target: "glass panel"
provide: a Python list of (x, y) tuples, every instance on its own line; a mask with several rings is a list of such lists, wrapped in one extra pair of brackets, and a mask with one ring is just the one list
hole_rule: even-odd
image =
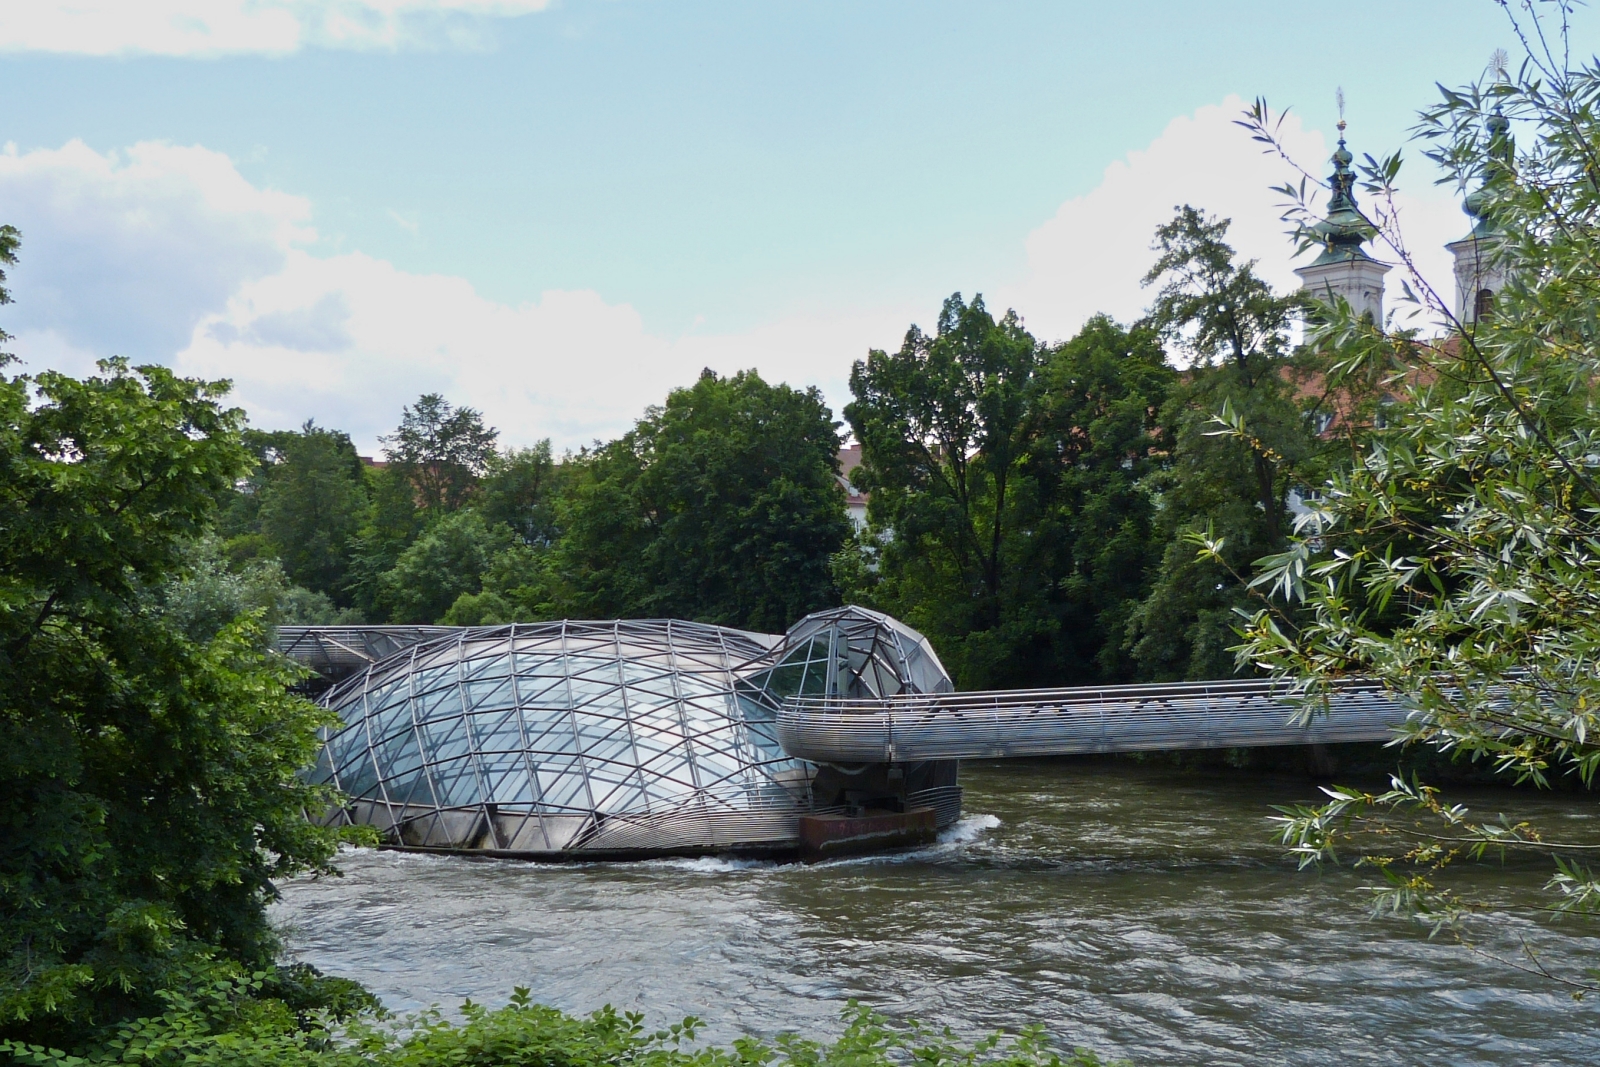
[(511, 711), (476, 715), (470, 720), (477, 751), (488, 753), (504, 751), (521, 751), (523, 746), (523, 734), (520, 717), (516, 711)]
[(423, 724), (419, 728), (425, 753), (430, 763), (465, 755), (470, 744), (463, 720), (459, 717), (451, 720)]
[(587, 780), (576, 760), (571, 757), (556, 757), (535, 762), (535, 770), (542, 795), (542, 805), (546, 810), (559, 809), (586, 811), (591, 810), (588, 799)]
[(368, 717), (368, 730), (372, 738), (376, 740), (382, 739), (402, 729), (409, 731), (413, 727), (409, 700), (397, 699), (387, 705), (376, 708)]
[(525, 767), (519, 757), (515, 766), (499, 765), (485, 768), (485, 775), (489, 784), (488, 800), (500, 804), (514, 804), (523, 805), (533, 803), (533, 792)]
[(462, 680), (475, 680), (505, 677), (510, 674), (510, 656), (502, 654), (487, 654), (463, 664), (461, 674)]
[(434, 797), (426, 772), (420, 768), (386, 781), (384, 787), (390, 802), (396, 805), (411, 805), (434, 806)]
[(480, 803), (482, 798), (473, 761), (470, 757), (446, 761), (429, 769), (440, 804), (446, 806), (464, 806)]
[(468, 709), (478, 711), (501, 708), (511, 708), (513, 704), (513, 685), (507, 677), (499, 679), (488, 679), (463, 683), (461, 688), (465, 704)]
[(379, 770), (385, 777), (420, 767), (423, 761), (414, 730), (408, 729), (373, 747)]
[(576, 753), (577, 747), (569, 712), (525, 710), (523, 717), (529, 751), (543, 753)]
[(378, 781), (370, 753), (363, 748), (353, 759), (339, 768), (338, 779), (340, 788), (352, 797), (361, 798), (370, 798), (376, 795)]

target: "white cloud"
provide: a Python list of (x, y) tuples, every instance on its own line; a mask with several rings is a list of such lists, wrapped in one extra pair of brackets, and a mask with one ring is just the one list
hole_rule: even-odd
[(234, 380), (236, 398), (259, 426), (294, 426), (308, 418), (349, 431), (366, 450), (397, 422), (401, 406), (428, 390), (480, 409), (510, 443), (525, 444), (549, 435), (563, 448), (613, 436), (707, 365), (724, 374), (753, 366), (772, 379), (822, 386), (836, 408), (844, 403), (849, 365), (871, 345), (895, 345), (915, 309), (896, 307), (793, 316), (738, 336), (698, 334), (669, 339), (650, 333), (635, 310), (589, 291), (551, 291), (516, 307), (489, 301), (459, 277), (410, 273), (363, 254), (319, 255), (306, 200), (254, 187), (221, 152), (151, 143), (104, 155), (75, 140), (59, 150), (0, 151), (0, 203), (23, 234), (22, 261), (12, 273), (16, 301), (5, 314), (26, 368), (88, 373), (95, 358), (113, 354), (171, 363), (183, 373)]
[[(1239, 97), (1175, 118), (1151, 145), (1109, 165), (1096, 189), (1062, 204), (1055, 216), (1027, 236), (1028, 273), (1019, 283), (996, 288), (990, 306), (1016, 306), (1036, 335), (1051, 338), (1069, 337), (1092, 313), (1105, 312), (1125, 323), (1141, 314), (1153, 294), (1139, 283), (1156, 257), (1150, 248), (1155, 228), (1172, 218), (1175, 207), (1186, 203), (1232, 221), (1228, 240), (1242, 256), (1258, 260), (1258, 273), (1281, 290), (1298, 287), (1290, 243), (1273, 188), (1299, 177), (1278, 156), (1268, 155), (1235, 123), (1247, 106)], [(1421, 175), (1409, 175), (1412, 184), (1426, 187), (1400, 201), (1409, 241), (1426, 273), (1449, 283), (1448, 257), (1441, 245), (1465, 232), (1466, 224), (1454, 200), (1427, 183)], [(1289, 154), (1314, 175), (1326, 174), (1331, 147), (1320, 132), (1306, 130), (1292, 114), (1280, 131)], [(1399, 269), (1389, 274), (1388, 306), (1397, 304)], [(1392, 260), (1386, 249), (1373, 248), (1376, 258)]]
[(77, 140), (60, 148), (19, 154), (14, 144), (0, 150), (0, 203), (5, 205), (6, 221), (23, 232), (22, 263), (14, 273), (16, 305), (8, 309), (9, 330), (21, 337), (50, 333), (70, 349), (150, 359), (166, 358), (185, 345), (199, 317), (218, 308), (246, 282), (282, 270), (289, 249), (314, 239), (308, 200), (253, 186), (225, 155), (201, 148), (142, 142), (123, 152), (99, 153)]
[(15, 0), (0, 6), (0, 51), (34, 51), (96, 55), (145, 54), (180, 56), (248, 53), (287, 54), (304, 48), (385, 49), (443, 44), (472, 44), (475, 18), (516, 16), (545, 9), (550, 0)]
[[(894, 348), (911, 321), (931, 327), (941, 293), (914, 307), (865, 300), (858, 308), (801, 311), (740, 334), (653, 334), (632, 307), (587, 290), (553, 290), (515, 306), (486, 299), (461, 277), (411, 273), (365, 254), (319, 252), (306, 200), (254, 186), (220, 152), (150, 143), (104, 155), (74, 141), (58, 150), (0, 152), (0, 202), (25, 236), (6, 324), (31, 370), (47, 365), (81, 373), (94, 356), (118, 353), (170, 362), (184, 373), (233, 379), (237, 398), (259, 426), (292, 427), (309, 418), (347, 431), (368, 451), (397, 421), (401, 406), (430, 390), (481, 410), (509, 443), (526, 444), (548, 435), (562, 448), (613, 436), (706, 366), (725, 374), (753, 366), (770, 380), (821, 387), (837, 413), (847, 399), (848, 368), (871, 347)], [(1284, 176), (1231, 121), (1243, 103), (1228, 101), (1174, 121), (1152, 145), (1110, 166), (1098, 188), (1069, 202), (1027, 238), (1028, 273), (1012, 285), (983, 287), (992, 309), (1014, 305), (1039, 337), (1065, 338), (1097, 310), (1128, 320), (1140, 314), (1150, 295), (1137, 284), (1151, 260), (1150, 234), (1182, 202), (1234, 218), (1232, 240), (1280, 288), (1297, 283), (1269, 188)], [(1424, 267), (1448, 289), (1448, 260), (1440, 245), (1466, 229), (1454, 198), (1430, 186), (1401, 205)], [(1321, 135), (1290, 126), (1290, 151), (1314, 164), (1328, 155)]]
[(822, 386), (836, 406), (842, 403), (850, 360), (864, 353), (866, 339), (892, 344), (907, 321), (907, 309), (778, 322), (740, 336), (688, 336), (670, 340), (650, 333), (631, 306), (608, 303), (593, 291), (553, 290), (515, 308), (486, 300), (461, 278), (412, 274), (362, 254), (320, 258), (296, 249), (278, 274), (245, 285), (224, 309), (202, 320), (175, 364), (184, 374), (231, 378), (253, 419), (263, 425), (293, 425), (307, 417), (348, 430), (366, 448), (397, 422), (401, 406), (430, 390), (479, 409), (509, 443), (525, 444), (547, 436), (567, 448), (614, 436), (675, 387), (690, 383), (705, 366), (726, 374), (754, 366), (769, 379)]

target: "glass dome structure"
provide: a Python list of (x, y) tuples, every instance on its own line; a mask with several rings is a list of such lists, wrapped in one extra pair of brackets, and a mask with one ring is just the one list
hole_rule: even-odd
[[(951, 691), (951, 681), (926, 639), (888, 616), (848, 606), (807, 616), (781, 637), (675, 620), (564, 621), (487, 627), (415, 629), (414, 643), (394, 649), (395, 630), (364, 644), (346, 627), (336, 636), (341, 649), (389, 649), (320, 697), (344, 725), (327, 736), (311, 778), (338, 786), (349, 800), (335, 819), (377, 827), (393, 846), (539, 857), (794, 851), (801, 815), (843, 810), (876, 788), (878, 803), (935, 808), (942, 826), (960, 815), (954, 763), (901, 767), (891, 781), (881, 768), (824, 768), (789, 757), (777, 743), (774, 720), (784, 698), (795, 695), (880, 696)], [(313, 665), (333, 637), (315, 628), (282, 628), (279, 647)]]

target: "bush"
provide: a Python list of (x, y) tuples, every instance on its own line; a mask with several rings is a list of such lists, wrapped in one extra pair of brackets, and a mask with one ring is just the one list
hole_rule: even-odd
[(527, 989), (517, 988), (507, 1006), (492, 1010), (467, 1001), (456, 1023), (435, 1010), (395, 1018), (375, 1010), (342, 1020), (330, 1011), (299, 1021), (281, 992), (284, 980), (266, 972), (249, 976), (215, 977), (183, 992), (165, 993), (166, 1011), (127, 1023), (112, 1038), (77, 1054), (16, 1043), (0, 1043), (0, 1051), (31, 1067), (85, 1067), (101, 1063), (178, 1064), (194, 1067), (601, 1067), (901, 1067), (1117, 1067), (1082, 1049), (1065, 1055), (1050, 1048), (1040, 1028), (1012, 1037), (997, 1034), (972, 1044), (961, 1043), (949, 1030), (936, 1031), (916, 1025), (896, 1028), (874, 1012), (853, 1002), (845, 1011), (846, 1030), (836, 1042), (826, 1043), (785, 1034), (770, 1042), (740, 1037), (729, 1047), (694, 1047), (701, 1020), (690, 1017), (663, 1030), (646, 1031), (642, 1016), (606, 1007), (580, 1018), (531, 1001)]

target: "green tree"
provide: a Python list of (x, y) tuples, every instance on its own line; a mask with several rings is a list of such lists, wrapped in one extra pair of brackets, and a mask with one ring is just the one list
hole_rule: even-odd
[(403, 409), (401, 424), (394, 433), (383, 438), (390, 467), (405, 477), (415, 490), (418, 506), (431, 515), (458, 508), (469, 499), (496, 457), (497, 430), (484, 426), (480, 413), (470, 407), (455, 408), (437, 394), (425, 394), (414, 404)]
[(898, 353), (872, 352), (851, 374), (855, 400), (845, 411), (863, 448), (863, 464), (852, 479), (871, 494), (871, 528), (863, 553), (840, 561), (856, 578), (852, 592), (906, 619), (932, 637), (959, 684), (969, 687), (1061, 684), (1122, 677), (1120, 624), (1147, 585), (1151, 504), (1138, 486), (1165, 447), (1155, 419), (1173, 379), (1153, 329), (1127, 331), (1102, 316), (1091, 320), (1076, 338), (1052, 350), (1037, 344), (1013, 313), (996, 322), (977, 297), (968, 305), (957, 295), (946, 301), (933, 337), (913, 327)]
[(271, 475), (259, 490), (258, 527), (292, 581), (330, 597), (345, 598), (352, 539), (365, 519), (368, 506), (362, 463), (346, 433), (326, 430), (308, 421), (298, 433), (283, 435)]
[(503, 526), (490, 528), (474, 508), (443, 514), (420, 537), (400, 554), (393, 566), (378, 578), (377, 604), (384, 617), (394, 623), (438, 623), (460, 597), (481, 592), (483, 576), (497, 552), (509, 546), (512, 534)]
[[(1151, 681), (1224, 677), (1233, 672), (1234, 612), (1247, 599), (1246, 586), (1233, 575), (1248, 573), (1250, 560), (1281, 549), (1287, 529), (1286, 496), (1299, 477), (1296, 469), (1319, 451), (1315, 435), (1295, 396), (1289, 341), (1290, 317), (1301, 304), (1297, 297), (1275, 295), (1249, 262), (1239, 262), (1225, 239), (1228, 223), (1186, 205), (1155, 234), (1158, 258), (1144, 282), (1161, 286), (1148, 317), (1150, 325), (1183, 351), (1189, 362), (1161, 417), (1174, 433), (1174, 454), (1166, 469), (1147, 483), (1158, 504), (1157, 531), (1165, 547), (1153, 589), (1130, 617), (1128, 643), (1140, 676)], [(1190, 538), (1207, 529), (1224, 548), (1224, 564), (1196, 558)], [(1215, 422), (1218, 417), (1249, 426), (1249, 434), (1229, 434)]]
[[(1399, 347), (1408, 364), (1394, 367), (1395, 344), (1344, 305), (1328, 308), (1314, 342), (1330, 349), (1342, 373), (1405, 375), (1406, 389), (1348, 472), (1336, 474), (1305, 534), (1264, 565), (1255, 585), (1276, 600), (1249, 617), (1240, 659), (1298, 680), (1315, 715), (1327, 688), (1350, 676), (1374, 677), (1415, 711), (1405, 737), (1544, 786), (1564, 776), (1589, 786), (1600, 763), (1600, 677), (1594, 662), (1600, 643), (1600, 485), (1595, 476), (1600, 448), (1600, 331), (1591, 308), (1600, 279), (1600, 193), (1593, 162), (1600, 154), (1600, 62), (1569, 69), (1562, 34), (1535, 10), (1507, 11), (1529, 46), (1523, 72), (1444, 93), (1441, 103), (1421, 114), (1425, 153), (1456, 182), (1479, 185), (1467, 203), (1480, 222), (1477, 249), (1485, 266), (1505, 276), (1490, 314), (1461, 322), (1454, 302), (1415, 267), (1394, 205), (1399, 155), (1363, 167), (1366, 187), (1378, 206), (1368, 217), (1403, 266), (1418, 310), (1449, 327), (1442, 338), (1412, 337)], [(1329, 804), (1285, 814), (1284, 838), (1307, 863), (1352, 854), (1380, 868), (1387, 881), (1379, 903), (1463, 932), (1472, 914), (1504, 903), (1452, 893), (1449, 869), (1467, 858), (1528, 851), (1555, 857), (1547, 906), (1554, 911), (1594, 911), (1600, 903), (1600, 879), (1581, 864), (1590, 851), (1526, 823), (1479, 817), (1414, 780), (1396, 779), (1386, 792), (1339, 787)], [(1274, 127), (1263, 103), (1246, 118), (1270, 144)], [(1582, 991), (1596, 986), (1582, 976), (1559, 976)], [(1309, 230), (1309, 210), (1300, 203), (1290, 214)], [(1512, 121), (1530, 133), (1512, 144)]]
[(1048, 583), (1051, 613), (1060, 621), (1050, 675), (1020, 679), (1045, 684), (1127, 681), (1136, 673), (1126, 652), (1124, 636), (1130, 615), (1146, 595), (1163, 547), (1157, 536), (1154, 505), (1144, 481), (1160, 470), (1172, 452), (1171, 434), (1159, 417), (1177, 379), (1155, 331), (1145, 324), (1124, 329), (1105, 316), (1096, 316), (1072, 339), (1050, 351), (1042, 368), (1030, 465), (1045, 486), (1046, 516), (1035, 536), (1054, 541)]
[[(13, 299), (9, 290), (5, 287), (6, 275), (4, 267), (17, 264), (17, 250), (20, 246), (21, 236), (19, 231), (11, 225), (0, 225), (0, 306), (12, 303)], [(11, 355), (0, 349), (0, 367), (10, 362)], [(4, 345), (13, 336), (0, 328), (0, 345)]]
[(0, 379), (0, 696), (0, 1035), (74, 1043), (132, 1013), (155, 1008), (154, 992), (211, 959), (270, 967), (278, 944), (264, 914), (276, 878), (326, 866), (335, 839), (304, 818), (330, 799), (296, 778), (314, 755), (324, 712), (286, 692), (297, 672), (260, 652), (259, 623), (246, 616), (204, 644), (188, 639), (154, 592), (184, 576), (188, 548), (214, 521), (218, 500), (247, 468), (239, 411), (221, 406), (226, 384), (180, 379), (161, 367), (132, 368), (114, 359), (96, 376), (79, 381), (54, 372)]
[(874, 599), (933, 638), (961, 686), (989, 686), (1016, 672), (1017, 651), (1051, 639), (1050, 621), (1037, 607), (1037, 575), (1047, 550), (1023, 534), (1036, 520), (1040, 505), (1037, 482), (1025, 471), (1030, 442), (1029, 415), (1043, 352), (1013, 312), (996, 322), (978, 295), (969, 305), (957, 293), (945, 301), (933, 336), (912, 326), (896, 354), (875, 349), (853, 367), (850, 382), (854, 399), (844, 411), (862, 448), (862, 464), (851, 477), (870, 496), (869, 517), (878, 535), (879, 567)]
[(251, 614), (261, 619), (265, 639), (277, 625), (329, 625), (357, 621), (348, 610), (339, 610), (326, 595), (292, 584), (275, 558), (259, 557), (236, 563), (229, 559), (221, 540), (209, 534), (188, 545), (181, 576), (151, 592), (158, 606), (189, 640), (206, 645), (242, 615)]
[(692, 387), (675, 390), (619, 440), (570, 460), (574, 470), (561, 512), (562, 539), (546, 561), (552, 607), (559, 613), (589, 617), (670, 616), (778, 632), (802, 615), (838, 602), (829, 564), (850, 531), (837, 474), (838, 427), (818, 392), (765, 383), (753, 370), (723, 378), (707, 370)]
[(392, 466), (369, 471), (366, 482), (369, 508), (365, 521), (350, 543), (350, 563), (346, 579), (347, 597), (362, 617), (373, 622), (387, 621), (383, 604), (381, 578), (394, 566), (401, 555), (420, 535), (426, 525), (426, 517), (417, 507), (414, 487), (404, 471)]
[(560, 488), (560, 469), (553, 459), (551, 442), (547, 439), (528, 449), (508, 449), (489, 460), (487, 472), (482, 482), (482, 512), (486, 523), (506, 525), (524, 544), (547, 547), (559, 537), (556, 509)]

